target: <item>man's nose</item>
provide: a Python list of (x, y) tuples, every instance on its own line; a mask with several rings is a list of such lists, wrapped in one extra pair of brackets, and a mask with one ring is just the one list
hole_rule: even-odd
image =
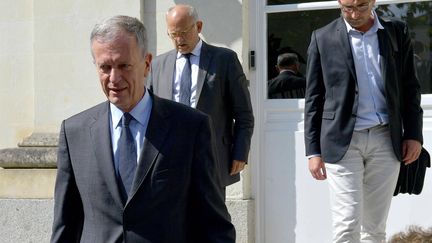
[(354, 11), (350, 14), (351, 16), (351, 18), (356, 19), (360, 16), (359, 12), (357, 11), (358, 10)]
[(184, 40), (184, 36), (183, 35), (179, 35), (173, 38), (173, 39), (177, 44), (183, 42)]
[(119, 69), (113, 68), (112, 67), (110, 74), (109, 80), (113, 83), (118, 82), (121, 80), (121, 71)]

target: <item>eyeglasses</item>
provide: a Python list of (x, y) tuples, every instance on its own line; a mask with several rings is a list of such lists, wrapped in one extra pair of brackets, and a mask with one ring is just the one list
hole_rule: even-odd
[(368, 10), (370, 6), (370, 2), (366, 2), (368, 3), (364, 3), (357, 6), (346, 6), (341, 4), (340, 6), (342, 11), (347, 13), (352, 14), (354, 12), (362, 13), (367, 11)]
[(177, 38), (178, 37), (183, 37), (190, 33), (190, 32), (193, 28), (195, 25), (195, 23), (192, 25), (187, 29), (183, 31), (179, 32), (167, 32), (168, 36), (173, 39)]

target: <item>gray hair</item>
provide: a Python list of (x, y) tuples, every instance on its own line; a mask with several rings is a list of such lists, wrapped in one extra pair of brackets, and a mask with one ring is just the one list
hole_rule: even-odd
[(104, 20), (101, 22), (95, 25), (91, 33), (90, 40), (91, 45), (95, 39), (102, 42), (111, 42), (115, 40), (125, 32), (135, 36), (138, 46), (141, 52), (142, 57), (146, 56), (147, 50), (147, 43), (148, 45), (147, 35), (145, 27), (141, 21), (134, 17), (124, 16), (119, 15)]
[(194, 22), (198, 21), (198, 13), (196, 9), (193, 6), (184, 4), (178, 4), (180, 5), (176, 5), (169, 8), (166, 14), (166, 18), (170, 13), (174, 9), (179, 6), (184, 7), (189, 11), (187, 12), (189, 17), (192, 17)]

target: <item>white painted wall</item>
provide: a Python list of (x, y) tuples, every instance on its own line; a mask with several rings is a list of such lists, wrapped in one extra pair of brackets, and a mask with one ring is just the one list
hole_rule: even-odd
[(33, 129), (34, 109), (33, 57), (34, 59), (33, 46), (33, 21), (32, 0), (2, 0), (0, 3), (0, 70), (1, 77), (0, 82), (0, 148), (11, 147), (16, 146), (19, 141), (24, 137), (30, 135)]
[(34, 2), (34, 60), (35, 132), (58, 132), (60, 122), (69, 116), (98, 103), (106, 99), (102, 93), (90, 53), (89, 36), (94, 24), (103, 19), (114, 15), (123, 14), (140, 18), (140, 1), (123, 1), (119, 0), (109, 1), (64, 0), (60, 1), (40, 0)]
[(98, 20), (118, 14), (125, 14), (140, 18), (140, 1), (123, 1), (119, 0), (107, 1), (64, 0), (60, 1), (48, 0), (1, 0), (0, 5), (0, 68), (1, 77), (0, 82), (0, 148), (15, 147), (19, 141), (28, 136), (33, 132), (58, 132), (61, 121), (67, 117), (106, 99), (101, 91), (91, 57), (89, 47), (89, 37), (91, 29)]

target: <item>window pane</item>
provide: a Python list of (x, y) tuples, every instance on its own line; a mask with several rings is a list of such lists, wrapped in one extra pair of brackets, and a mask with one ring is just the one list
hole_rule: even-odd
[(431, 51), (432, 43), (432, 2), (419, 2), (415, 3), (411, 3), (395, 4), (380, 6), (376, 10), (378, 15), (383, 16), (395, 17), (403, 20), (408, 24), (413, 43), (415, 55), (415, 60), (417, 68), (418, 77), (420, 81), (422, 94), (432, 93), (432, 49)]
[[(340, 10), (336, 9), (330, 10), (303, 11), (299, 12), (273, 13), (267, 15), (268, 21), (268, 81), (279, 75), (276, 66), (278, 54), (287, 53), (296, 53), (300, 62), (300, 73), (304, 76), (306, 67), (307, 49), (309, 44), (312, 31), (327, 24), (340, 15)], [(302, 98), (302, 91), (294, 91), (292, 92), (283, 92), (270, 95), (269, 98)]]
[[(301, 62), (300, 71), (304, 75), (307, 55), (307, 50), (310, 40), (310, 36), (312, 31), (325, 25), (340, 16), (340, 9), (333, 9), (331, 10), (321, 10), (278, 13), (271, 13), (267, 15), (268, 31), (267, 35), (268, 41), (268, 80), (274, 78), (278, 73), (275, 67), (278, 55), (285, 52), (290, 52), (297, 53)], [(427, 2), (407, 3), (399, 4), (381, 5), (377, 7), (376, 12), (381, 16), (392, 16), (406, 21), (410, 29), (410, 33), (413, 39), (417, 71), (421, 86), (421, 90), (423, 94), (432, 93), (432, 1)], [(268, 3), (274, 3), (277, 1), (268, 0)]]
[(333, 0), (267, 0), (267, 5), (277, 5), (288, 4), (305, 3), (311, 2), (324, 1), (335, 1)]

